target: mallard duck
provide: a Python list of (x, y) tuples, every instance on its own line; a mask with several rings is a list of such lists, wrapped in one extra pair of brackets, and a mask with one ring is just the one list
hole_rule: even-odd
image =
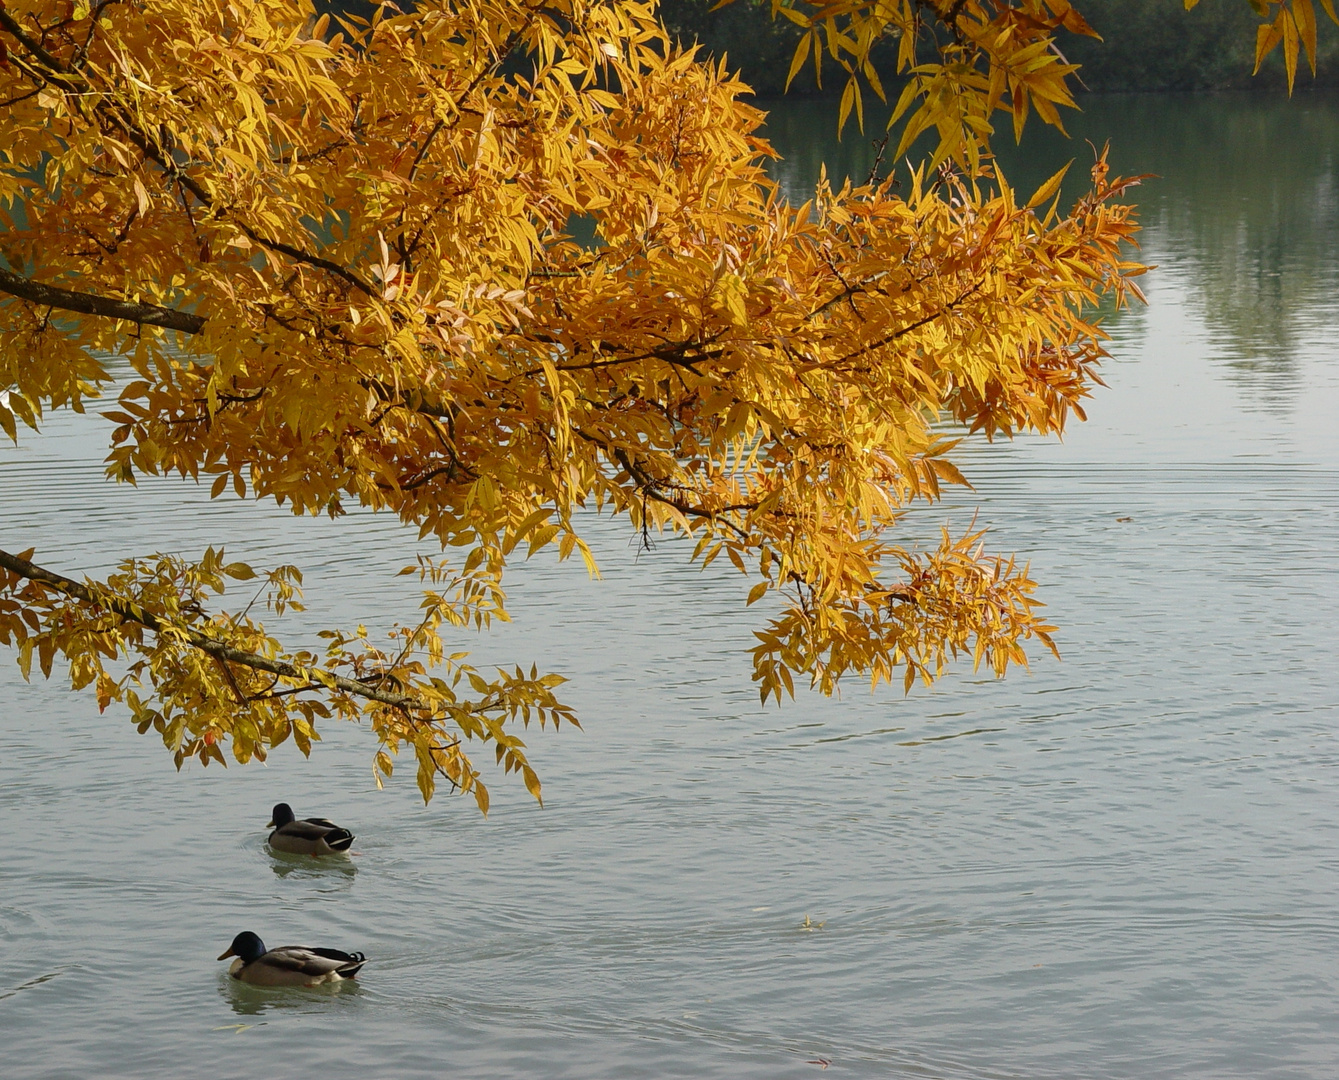
[(355, 977), (367, 959), (362, 953), (348, 953), (333, 949), (289, 946), (268, 950), (258, 935), (249, 931), (237, 934), (229, 948), (217, 958), (237, 957), (230, 969), (230, 977), (250, 984), (264, 986), (313, 986), (325, 983), (335, 983)]
[(288, 804), (280, 803), (274, 807), (269, 825), (274, 831), (269, 835), (268, 844), (276, 850), (288, 853), (316, 856), (347, 852), (354, 840), (354, 835), (348, 830), (337, 826), (331, 821), (321, 818), (296, 819), (294, 813)]

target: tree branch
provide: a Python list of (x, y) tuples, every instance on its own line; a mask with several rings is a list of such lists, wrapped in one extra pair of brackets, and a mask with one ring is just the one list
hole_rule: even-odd
[(194, 314), (152, 304), (127, 301), (67, 289), (34, 281), (0, 267), (0, 291), (43, 306), (85, 314), (128, 321), (141, 325), (153, 325), (193, 335), (199, 333), (204, 327), (206, 319)]
[(47, 67), (60, 74), (66, 74), (67, 68), (57, 58), (43, 48), (40, 43), (30, 37), (21, 26), (4, 8), (0, 5), (0, 25), (22, 44), (27, 51)]
[(825, 366), (837, 367), (865, 354), (883, 347), (946, 315), (956, 311), (961, 303), (979, 290), (983, 282), (979, 281), (941, 308), (845, 355)]
[(744, 511), (750, 512), (758, 508), (759, 503), (743, 503), (729, 504), (716, 508), (692, 504), (685, 499), (665, 494), (663, 489), (679, 487), (653, 477), (635, 463), (624, 449), (615, 447), (578, 429), (574, 429), (579, 436), (602, 445), (635, 482), (637, 490), (646, 497), (669, 506), (688, 516), (697, 516), (708, 520), (714, 525), (722, 525), (734, 532), (741, 539), (748, 540), (748, 531), (722, 515)]
[(124, 599), (100, 596), (83, 584), (35, 565), (0, 549), (0, 567), (22, 578), (44, 585), (84, 603), (107, 610), (124, 620), (142, 626), (160, 636), (164, 634), (178, 635), (193, 647), (218, 660), (237, 664), (281, 677), (302, 680), (315, 688), (334, 689), (402, 710), (420, 712), (431, 711), (428, 705), (411, 695), (392, 693), (360, 681), (270, 658), (231, 646), (200, 631), (163, 619)]
[[(122, 110), (99, 100), (96, 108), (116, 124), (135, 146), (170, 178), (185, 187), (206, 207), (218, 210), (207, 188), (183, 172), (171, 156), (130, 117)], [(356, 272), (330, 260), (261, 234), (242, 221), (234, 219), (239, 229), (254, 243), (303, 263), (322, 269), (339, 277), (368, 296), (375, 296), (379, 293)], [(71, 74), (68, 67), (25, 33), (22, 28), (0, 5), (0, 27), (8, 31), (67, 91), (88, 92), (89, 84)]]

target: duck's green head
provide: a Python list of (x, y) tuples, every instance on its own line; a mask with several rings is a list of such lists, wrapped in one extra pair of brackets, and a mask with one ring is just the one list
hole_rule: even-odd
[(268, 826), (272, 828), (279, 828), (295, 820), (295, 815), (290, 806), (286, 803), (280, 803), (275, 805), (272, 811), (272, 816)]
[(219, 956), (218, 961), (234, 956), (241, 958), (244, 964), (252, 963), (267, 951), (263, 941), (254, 933), (247, 931), (238, 934), (233, 940), (229, 949)]

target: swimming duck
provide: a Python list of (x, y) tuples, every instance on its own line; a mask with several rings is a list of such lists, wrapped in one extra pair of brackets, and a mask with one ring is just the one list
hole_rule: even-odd
[(362, 953), (349, 953), (332, 949), (289, 946), (268, 950), (257, 934), (247, 931), (237, 935), (228, 949), (217, 958), (237, 957), (229, 969), (231, 977), (250, 984), (264, 986), (314, 986), (326, 983), (335, 983), (355, 977), (367, 959)]
[(354, 840), (354, 834), (324, 818), (296, 819), (294, 813), (288, 804), (280, 803), (274, 807), (269, 825), (273, 830), (268, 839), (269, 845), (277, 851), (316, 856), (347, 852)]

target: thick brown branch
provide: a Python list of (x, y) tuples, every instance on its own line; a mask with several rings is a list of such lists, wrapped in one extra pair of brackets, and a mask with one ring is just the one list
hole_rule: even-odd
[(273, 659), (231, 646), (196, 629), (163, 619), (124, 599), (101, 596), (83, 584), (35, 565), (0, 549), (0, 567), (18, 576), (52, 588), (81, 602), (108, 610), (122, 619), (140, 625), (158, 635), (167, 634), (182, 638), (193, 647), (217, 660), (232, 663), (285, 678), (295, 679), (364, 698), (405, 711), (421, 712), (430, 711), (427, 705), (411, 695), (398, 694), (379, 689), (367, 683)]
[(152, 325), (174, 330), (187, 334), (198, 334), (203, 328), (207, 319), (194, 314), (152, 304), (126, 301), (67, 289), (34, 281), (0, 267), (0, 291), (43, 306), (85, 314), (128, 321), (141, 325)]
[(58, 73), (65, 73), (67, 69), (57, 58), (47, 51), (24, 31), (19, 23), (6, 11), (0, 6), (0, 25), (22, 44), (29, 53), (47, 67)]

